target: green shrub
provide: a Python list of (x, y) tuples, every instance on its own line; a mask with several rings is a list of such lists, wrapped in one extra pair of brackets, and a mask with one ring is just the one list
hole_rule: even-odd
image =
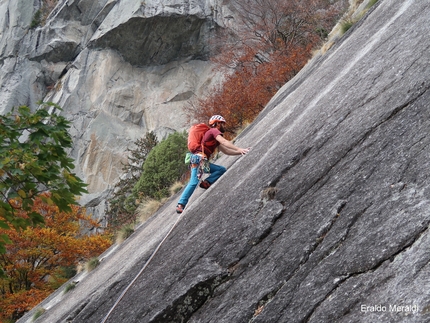
[(373, 0), (369, 1), (369, 2), (366, 7), (366, 9), (369, 9), (370, 8), (378, 2), (378, 0)]
[(124, 241), (134, 233), (134, 225), (132, 224), (128, 224), (121, 227), (121, 228), (117, 233), (117, 238), (116, 240), (118, 244), (122, 243)]
[(62, 276), (69, 279), (73, 277), (77, 274), (77, 271), (75, 266), (69, 266), (67, 267), (63, 267), (62, 270)]
[(37, 10), (34, 15), (33, 19), (30, 25), (30, 28), (33, 29), (41, 25), (42, 19), (42, 12), (41, 10)]
[(38, 308), (33, 316), (33, 321), (37, 320), (37, 318), (38, 318), (44, 313), (45, 313), (46, 310), (43, 308)]
[(76, 283), (70, 283), (67, 285), (66, 286), (64, 290), (64, 293), (66, 293), (72, 290), (76, 287)]
[(172, 184), (181, 178), (182, 174), (188, 169), (184, 162), (184, 157), (187, 150), (187, 133), (175, 133), (172, 134), (165, 140), (158, 144), (148, 155), (143, 166), (143, 171), (139, 180), (133, 189), (133, 193), (127, 200), (130, 206), (133, 203), (137, 206), (142, 198), (153, 198), (159, 200), (170, 195), (169, 189)]
[(352, 20), (354, 19), (348, 18), (350, 19), (346, 19), (342, 20), (340, 24), (341, 28), (341, 33), (344, 34), (354, 25), (356, 21)]
[(86, 270), (89, 272), (93, 270), (98, 266), (100, 262), (98, 258), (97, 257), (90, 259), (86, 264)]
[(56, 289), (60, 288), (64, 283), (65, 279), (69, 279), (73, 277), (77, 274), (77, 269), (75, 265), (72, 266), (60, 267), (49, 276), (48, 280), (51, 287), (51, 288)]
[(370, 0), (367, 4), (364, 10), (363, 10), (357, 14), (355, 18), (354, 19), (352, 13), (346, 18), (342, 19), (340, 22), (341, 33), (344, 34), (358, 21), (363, 17), (370, 8), (378, 2), (378, 0)]

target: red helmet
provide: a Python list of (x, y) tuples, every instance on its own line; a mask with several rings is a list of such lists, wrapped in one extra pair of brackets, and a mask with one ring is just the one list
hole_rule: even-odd
[(217, 122), (224, 122), (225, 124), (226, 120), (220, 115), (215, 115), (211, 117), (209, 121), (209, 125), (212, 125)]

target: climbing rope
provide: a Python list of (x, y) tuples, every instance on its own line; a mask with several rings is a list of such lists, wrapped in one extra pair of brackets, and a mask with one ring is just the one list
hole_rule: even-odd
[(118, 298), (110, 310), (101, 322), (101, 323), (105, 323), (108, 319), (110, 315), (125, 295), (130, 288), (135, 282), (138, 278), (143, 272), (153, 258), (160, 248), (161, 246), (176, 226), (179, 222), (179, 221), (182, 217), (183, 213), (181, 213), (178, 218), (174, 224), (159, 244), (145, 264), (139, 272), (126, 288), (124, 290)]

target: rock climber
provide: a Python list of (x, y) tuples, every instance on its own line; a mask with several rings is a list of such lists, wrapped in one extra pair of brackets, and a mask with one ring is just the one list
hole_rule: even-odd
[[(239, 148), (223, 137), (225, 130), (225, 126), (226, 120), (220, 115), (215, 115), (210, 118), (209, 123), (210, 129), (203, 135), (202, 144), (191, 156), (191, 174), (190, 179), (179, 200), (176, 209), (176, 213), (182, 213), (199, 182), (198, 173), (199, 164), (202, 158), (209, 160), (214, 151), (218, 147), (220, 151), (228, 155), (244, 155), (249, 152), (250, 148)], [(210, 171), (209, 169), (210, 176), (201, 182), (199, 186), (204, 189), (207, 189), (226, 172), (226, 168), (222, 166), (211, 163), (209, 163)]]

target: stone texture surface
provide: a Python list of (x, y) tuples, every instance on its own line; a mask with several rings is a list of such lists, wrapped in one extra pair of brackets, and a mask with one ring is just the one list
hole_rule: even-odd
[[(188, 128), (187, 118), (183, 112), (190, 99), (201, 97), (222, 78), (221, 73), (213, 70), (214, 64), (208, 59), (212, 49), (211, 45), (218, 29), (225, 26), (226, 14), (230, 23), (234, 18), (228, 9), (229, 1), (207, 0), (148, 0), (144, 1), (126, 0), (61, 0), (42, 26), (30, 29), (35, 12), (40, 9), (41, 1), (5, 0), (0, 2), (0, 114), (20, 105), (28, 105), (35, 109), (39, 100), (52, 101), (61, 105), (64, 115), (73, 122), (74, 149), (71, 156), (76, 160), (76, 172), (89, 186), (90, 195), (82, 200), (98, 199), (97, 195), (105, 195), (122, 174), (122, 162), (126, 161), (126, 149), (149, 131), (155, 131), (160, 141), (173, 131)], [(99, 211), (93, 210), (96, 216), (101, 216)]]
[[(206, 192), (199, 190), (168, 237), (108, 318), (107, 322), (345, 322), (430, 322), (429, 267), (430, 179), (428, 174), (430, 155), (430, 45), (428, 20), (430, 5), (424, 1), (384, 0), (323, 56), (316, 56), (298, 76), (282, 88), (259, 117), (239, 138), (237, 145), (253, 147), (246, 157), (223, 157), (218, 162), (228, 167), (228, 172)], [(112, 247), (96, 271), (73, 278), (80, 282), (74, 290), (64, 295), (60, 290), (39, 306), (48, 309), (36, 322), (101, 322), (125, 288), (136, 276), (178, 218), (174, 210), (176, 197), (143, 225), (123, 245)], [(31, 322), (31, 311), (18, 322)]]

